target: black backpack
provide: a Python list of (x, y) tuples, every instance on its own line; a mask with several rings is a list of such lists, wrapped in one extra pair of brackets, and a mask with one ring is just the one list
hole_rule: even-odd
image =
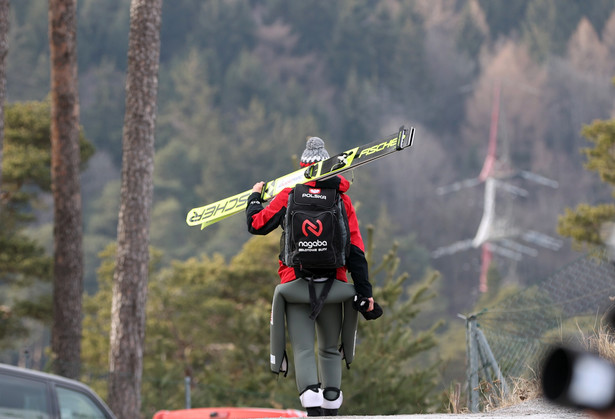
[(337, 189), (315, 187), (299, 184), (289, 194), (286, 213), (283, 224), (283, 232), (281, 240), (281, 251), (280, 258), (285, 265), (302, 269), (331, 269), (344, 266), (350, 250), (350, 234), (347, 216), (343, 202)]

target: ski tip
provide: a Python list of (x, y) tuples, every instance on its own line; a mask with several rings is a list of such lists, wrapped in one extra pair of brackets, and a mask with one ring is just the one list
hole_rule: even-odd
[(186, 224), (191, 227), (194, 226), (198, 225), (198, 223), (195, 223), (193, 219), (194, 217), (192, 209), (187, 215), (186, 218)]

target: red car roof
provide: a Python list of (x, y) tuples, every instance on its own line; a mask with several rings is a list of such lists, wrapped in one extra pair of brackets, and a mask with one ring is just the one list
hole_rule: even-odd
[(292, 409), (253, 408), (239, 407), (215, 407), (213, 408), (197, 408), (171, 411), (165, 410), (159, 411), (154, 415), (153, 419), (194, 419), (217, 418), (233, 419), (248, 418), (267, 418), (290, 417), (306, 417), (307, 413), (303, 411)]

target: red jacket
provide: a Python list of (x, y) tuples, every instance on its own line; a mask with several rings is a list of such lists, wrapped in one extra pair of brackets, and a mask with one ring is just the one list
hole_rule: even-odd
[[(368, 268), (364, 252), (364, 245), (355, 211), (350, 198), (344, 193), (350, 188), (350, 182), (341, 176), (336, 177), (323, 181), (308, 182), (309, 186), (338, 189), (346, 210), (350, 232), (350, 253), (348, 257), (346, 266), (337, 269), (334, 276), (339, 280), (347, 282), (346, 272), (350, 271), (357, 292), (365, 297), (372, 297), (372, 288), (368, 278)], [(288, 198), (291, 188), (286, 188), (273, 198), (267, 207), (263, 207), (259, 193), (253, 193), (248, 199), (248, 205), (246, 210), (248, 229), (251, 234), (266, 235), (280, 226), (284, 219)], [(280, 259), (278, 272), (282, 283), (289, 282), (297, 278), (297, 269), (284, 265)]]

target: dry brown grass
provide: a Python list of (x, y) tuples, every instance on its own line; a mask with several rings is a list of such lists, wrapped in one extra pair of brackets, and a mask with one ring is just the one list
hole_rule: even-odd
[[(479, 389), (481, 397), (481, 410), (486, 412), (509, 407), (528, 401), (542, 398), (542, 392), (541, 383), (537, 373), (532, 371), (532, 378), (512, 378), (507, 380), (508, 388), (508, 393), (502, 396), (501, 387), (497, 381), (493, 386), (487, 382), (480, 382)], [(615, 325), (604, 319), (596, 319), (596, 325), (587, 332), (578, 327), (579, 334), (578, 339), (579, 345), (583, 350), (597, 354), (615, 365)], [(449, 403), (448, 408), (450, 414), (469, 413), (466, 395), (462, 395), (462, 384), (456, 383), (447, 393)]]
[[(540, 384), (538, 379), (515, 378), (507, 381), (508, 385), (508, 393), (502, 397), (501, 384), (496, 381), (493, 385), (483, 380), (479, 385), (481, 411), (491, 411), (502, 408), (513, 406), (528, 400), (536, 399), (540, 397)], [(467, 401), (467, 395), (462, 395), (461, 387), (461, 383), (455, 383), (447, 393), (448, 401), (448, 413), (459, 414), (471, 413), (466, 405)]]
[(615, 364), (615, 329), (609, 324), (605, 324), (602, 322), (599, 327), (595, 329), (589, 334), (581, 333), (581, 342), (585, 350), (596, 353), (601, 357)]
[(500, 397), (500, 389), (496, 389), (499, 391), (493, 391), (486, 397), (485, 412), (517, 405), (525, 401), (537, 399), (541, 397), (541, 388), (539, 378), (533, 378), (529, 379), (525, 378), (514, 378), (508, 380), (508, 393)]
[[(596, 353), (601, 357), (615, 364), (615, 324), (610, 324), (614, 322), (604, 317), (595, 321), (595, 326), (585, 333), (579, 325), (578, 329), (579, 333), (578, 339), (583, 350)], [(498, 408), (513, 406), (525, 401), (537, 399), (542, 397), (542, 392), (541, 383), (537, 373), (533, 371), (532, 378), (517, 378), (508, 381), (509, 387), (509, 393), (503, 397), (498, 398), (496, 397), (499, 392), (493, 392), (490, 396), (485, 398), (488, 402), (485, 410), (492, 410)]]

